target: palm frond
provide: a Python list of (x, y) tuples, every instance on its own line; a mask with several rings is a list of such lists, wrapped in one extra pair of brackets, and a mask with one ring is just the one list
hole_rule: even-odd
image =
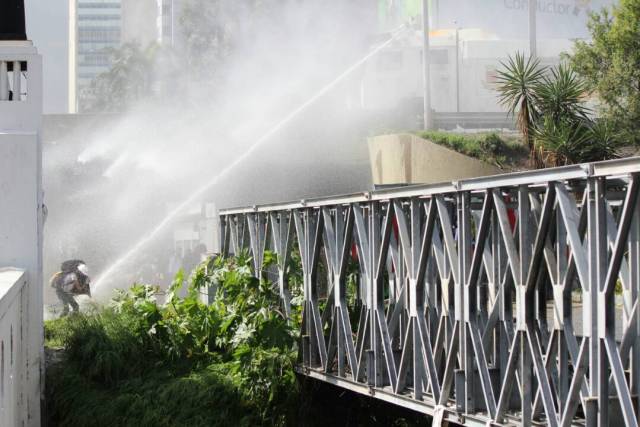
[(558, 123), (562, 119), (583, 120), (588, 117), (590, 110), (584, 105), (583, 100), (587, 91), (586, 83), (568, 66), (561, 64), (557, 67), (551, 69), (550, 75), (545, 75), (535, 89), (539, 109)]

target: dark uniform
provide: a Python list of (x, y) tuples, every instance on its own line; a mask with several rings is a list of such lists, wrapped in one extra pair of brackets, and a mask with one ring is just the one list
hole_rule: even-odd
[(79, 312), (79, 305), (75, 300), (74, 296), (83, 294), (90, 295), (90, 279), (88, 275), (85, 263), (79, 259), (62, 262), (61, 271), (54, 274), (50, 281), (50, 285), (54, 288), (57, 296), (63, 305), (62, 317), (69, 313), (69, 306), (75, 312)]

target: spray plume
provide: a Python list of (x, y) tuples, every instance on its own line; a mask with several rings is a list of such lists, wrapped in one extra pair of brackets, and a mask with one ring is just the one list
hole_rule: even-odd
[(408, 27), (404, 25), (393, 31), (389, 39), (375, 48), (365, 56), (353, 64), (333, 80), (318, 91), (310, 98), (293, 110), (258, 139), (233, 161), (226, 166), (217, 174), (204, 184), (198, 188), (176, 207), (169, 212), (150, 232), (145, 235), (102, 273), (95, 282), (96, 291), (105, 283), (108, 278), (157, 236), (179, 215), (187, 208), (192, 205), (207, 191), (253, 154), (256, 150), (304, 111), (329, 92), (341, 82), (370, 59), (383, 50), (406, 31)]

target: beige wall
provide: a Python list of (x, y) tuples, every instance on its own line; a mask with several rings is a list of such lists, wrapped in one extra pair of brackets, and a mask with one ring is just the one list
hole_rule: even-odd
[(458, 180), (460, 179), (499, 174), (501, 170), (493, 165), (474, 159), (410, 134), (398, 134), (373, 137), (368, 140), (371, 167), (374, 185), (413, 184), (425, 184)]

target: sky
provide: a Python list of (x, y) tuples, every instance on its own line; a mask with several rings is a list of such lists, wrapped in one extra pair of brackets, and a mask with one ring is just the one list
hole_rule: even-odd
[(25, 0), (27, 34), (28, 38), (32, 40), (43, 58), (44, 74), (44, 114), (68, 113), (68, 33), (69, 22), (68, 17), (69, 13), (68, 4), (69, 0)]

